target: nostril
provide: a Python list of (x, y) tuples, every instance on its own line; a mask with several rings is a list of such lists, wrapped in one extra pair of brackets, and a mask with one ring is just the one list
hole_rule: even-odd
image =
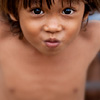
[(63, 28), (60, 24), (58, 27), (58, 31), (61, 31)]
[(49, 30), (47, 26), (44, 26), (44, 30), (47, 31)]
[(52, 33), (58, 32), (62, 30), (63, 29), (61, 25), (57, 26), (59, 25), (47, 25), (49, 26), (44, 26), (44, 31)]

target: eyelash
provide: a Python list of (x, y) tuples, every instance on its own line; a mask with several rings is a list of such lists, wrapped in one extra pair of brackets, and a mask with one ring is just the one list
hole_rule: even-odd
[[(63, 14), (65, 14), (65, 15), (70, 15), (73, 14), (76, 10), (72, 8), (66, 8), (62, 11)], [(67, 10), (67, 11), (66, 10)], [(66, 11), (66, 12), (65, 11)]]
[[(34, 8), (30, 10), (33, 14), (37, 15), (41, 15), (45, 13), (44, 12), (41, 8)], [(65, 8), (62, 12), (62, 14), (68, 15), (73, 14), (76, 10), (72, 8)], [(37, 10), (37, 14), (36, 12)], [(66, 12), (66, 10), (67, 10), (67, 11)]]
[[(30, 10), (33, 14), (39, 15), (44, 13), (44, 11), (40, 8), (33, 8)], [(37, 9), (37, 14), (35, 12)], [(40, 10), (40, 11), (39, 12), (39, 10)]]

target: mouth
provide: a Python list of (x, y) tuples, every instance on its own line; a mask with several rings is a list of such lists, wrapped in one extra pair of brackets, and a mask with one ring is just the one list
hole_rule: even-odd
[(60, 41), (56, 39), (49, 39), (44, 41), (47, 47), (52, 48), (58, 47), (60, 45)]

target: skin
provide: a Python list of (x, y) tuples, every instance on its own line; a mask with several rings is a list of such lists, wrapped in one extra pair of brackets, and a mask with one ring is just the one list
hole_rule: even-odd
[[(13, 36), (11, 31), (10, 30), (9, 24), (5, 24), (4, 22), (0, 21), (0, 25), (1, 23), (2, 25), (0, 28), (0, 72), (1, 70), (0, 79), (0, 87), (1, 85), (0, 94), (0, 100), (84, 100), (85, 84), (88, 67), (98, 52), (100, 48), (99, 46), (100, 44), (100, 33), (99, 35), (100, 29), (100, 22), (98, 21), (93, 21), (88, 23), (86, 32), (85, 30), (84, 32), (82, 28), (81, 30), (82, 21), (86, 19), (88, 17), (83, 18), (84, 10), (84, 4), (85, 3), (81, 2), (78, 4), (72, 4), (72, 6), (76, 9), (78, 9), (74, 12), (66, 15), (61, 12), (66, 8), (69, 8), (68, 4), (64, 2), (64, 5), (62, 9), (61, 3), (56, 0), (54, 6), (53, 4), (50, 10), (46, 6), (45, 2), (43, 2), (45, 6), (43, 6), (43, 9), (45, 13), (37, 15), (33, 13), (33, 11), (30, 12), (30, 10), (21, 8), (19, 11), (19, 17), (20, 25), (24, 35), (24, 39), (19, 41), (18, 36)], [(56, 39), (60, 41), (60, 44), (55, 47), (47, 46), (47, 45), (44, 41), (49, 39)], [(11, 15), (10, 15), (12, 19), (16, 21), (16, 19)]]
[[(37, 53), (39, 53), (39, 52), (45, 55), (50, 55), (59, 53), (62, 50), (76, 37), (80, 30), (82, 20), (84, 11), (84, 4), (82, 2), (78, 5), (80, 6), (74, 4), (72, 5), (76, 11), (71, 10), (71, 13), (73, 14), (66, 14), (62, 13), (65, 8), (69, 8), (69, 5), (65, 2), (64, 6), (62, 8), (61, 2), (58, 2), (57, 0), (54, 2), (56, 3), (52, 5), (51, 10), (49, 9), (48, 8), (45, 1), (42, 3), (44, 4), (42, 9), (43, 11), (43, 13), (38, 15), (34, 14), (34, 11), (30, 11), (30, 9), (24, 10), (26, 9), (21, 8), (19, 12), (19, 15), (20, 25), (26, 40), (32, 45)], [(54, 39), (59, 40), (60, 43), (58, 47), (56, 48), (48, 48), (45, 43), (44, 41), (48, 40), (50, 39)], [(34, 8), (39, 6), (33, 5), (33, 9)], [(80, 10), (81, 6), (83, 8)], [(81, 17), (78, 17), (79, 16)]]

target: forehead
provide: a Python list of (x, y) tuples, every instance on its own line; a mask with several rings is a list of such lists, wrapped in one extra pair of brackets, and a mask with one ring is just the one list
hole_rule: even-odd
[(57, 2), (61, 2), (63, 6), (63, 3), (69, 3), (67, 4), (77, 3), (82, 2), (80, 1), (84, 2), (84, 0), (21, 0), (20, 2), (23, 4), (24, 8), (31, 7), (31, 5), (36, 4), (40, 5), (42, 8), (42, 6), (45, 1), (49, 9), (51, 7), (53, 3), (55, 4)]
[(28, 2), (32, 2), (36, 3), (45, 1), (51, 3), (56, 1), (69, 2), (79, 2), (84, 0), (22, 0), (20, 1)]

